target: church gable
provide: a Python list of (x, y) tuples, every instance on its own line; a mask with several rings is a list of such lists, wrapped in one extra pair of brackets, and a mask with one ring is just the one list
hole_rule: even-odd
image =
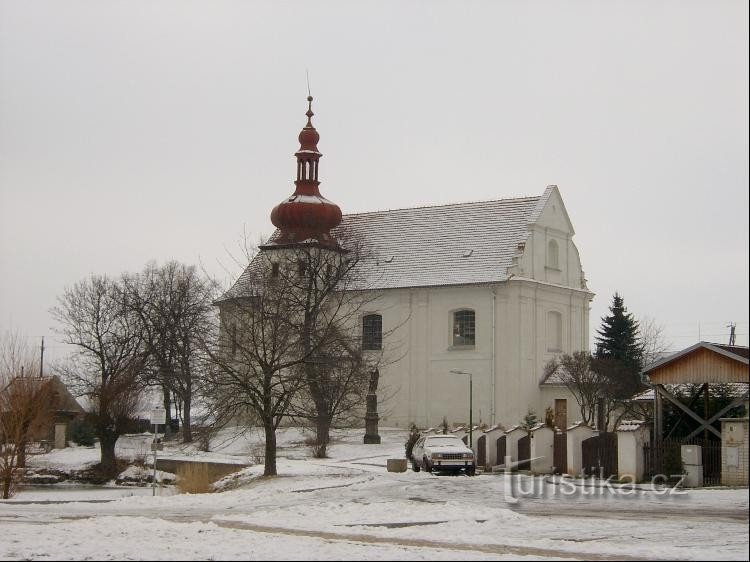
[(529, 216), (527, 236), (520, 246), (511, 273), (519, 277), (529, 278), (557, 285), (587, 289), (578, 251), (572, 239), (575, 232), (557, 186), (549, 185), (533, 211)]
[(560, 193), (558, 187), (554, 185), (549, 185), (545, 191), (538, 204), (532, 217), (534, 226), (550, 229), (560, 233), (572, 237), (575, 233), (574, 229), (569, 217)]

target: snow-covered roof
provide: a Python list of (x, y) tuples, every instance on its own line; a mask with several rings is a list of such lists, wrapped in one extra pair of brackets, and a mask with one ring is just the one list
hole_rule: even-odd
[[(369, 256), (361, 261), (356, 277), (363, 284), (362, 289), (383, 289), (489, 283), (505, 281), (514, 258), (521, 254), (532, 225), (539, 217), (555, 186), (550, 186), (539, 196), (389, 210), (344, 215), (340, 226), (333, 230), (334, 236), (344, 234), (342, 238), (362, 241)], [(259, 271), (256, 257), (233, 286), (218, 301), (252, 294), (252, 277)], [(276, 232), (269, 240), (275, 240)]]
[(548, 373), (544, 376), (539, 384), (540, 386), (544, 385), (555, 386), (567, 386), (565, 380), (565, 369), (561, 364), (554, 372)]
[(542, 196), (402, 209), (344, 215), (341, 228), (347, 229), (349, 236), (364, 239), (375, 257), (362, 263), (363, 277), (371, 288), (379, 289), (500, 282), (507, 279), (507, 271), (528, 235), (528, 225), (534, 222)]
[(640, 430), (647, 423), (643, 420), (624, 420), (617, 426), (616, 430), (619, 432), (632, 432)]
[[(748, 383), (721, 383), (722, 386), (728, 397), (737, 398), (745, 395), (748, 390)], [(695, 391), (696, 385), (687, 383), (685, 384), (664, 384), (665, 389), (669, 391), (673, 395), (677, 393), (691, 393)], [(629, 400), (641, 402), (650, 402), (654, 400), (654, 389), (650, 388), (634, 396)]]

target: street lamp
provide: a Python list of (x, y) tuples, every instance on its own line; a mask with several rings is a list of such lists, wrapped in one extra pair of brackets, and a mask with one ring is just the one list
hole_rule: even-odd
[(454, 374), (469, 375), (469, 448), (473, 450), (473, 420), (472, 416), (473, 408), (473, 388), (472, 373), (465, 371), (457, 369), (451, 369), (450, 373)]

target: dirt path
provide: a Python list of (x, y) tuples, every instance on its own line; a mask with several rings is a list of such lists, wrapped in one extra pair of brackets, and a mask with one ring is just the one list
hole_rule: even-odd
[(412, 548), (428, 548), (501, 555), (528, 556), (535, 556), (553, 558), (596, 560), (606, 561), (611, 560), (653, 560), (649, 557), (644, 558), (628, 556), (621, 554), (613, 555), (519, 546), (493, 544), (489, 545), (453, 543), (425, 540), (401, 538), (388, 538), (356, 533), (336, 533), (320, 531), (313, 531), (261, 525), (217, 519), (201, 520), (207, 523), (212, 523), (225, 528), (245, 530), (262, 533), (315, 538), (331, 541), (350, 542), (369, 544), (379, 544)]

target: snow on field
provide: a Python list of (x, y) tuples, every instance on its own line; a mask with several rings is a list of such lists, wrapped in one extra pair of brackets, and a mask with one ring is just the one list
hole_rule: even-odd
[[(104, 503), (33, 504), (34, 496), (24, 491), (12, 502), (0, 503), (0, 522), (5, 536), (16, 542), (0, 542), (0, 557), (15, 559), (49, 556), (131, 558), (299, 558), (314, 559), (357, 558), (377, 559), (468, 558), (477, 559), (528, 556), (549, 558), (724, 559), (748, 559), (748, 489), (699, 490), (676, 496), (642, 492), (635, 496), (582, 495), (595, 490), (578, 490), (574, 496), (562, 495), (560, 485), (530, 478), (489, 473), (472, 478), (408, 472), (399, 474), (385, 472), (385, 459), (403, 455), (404, 430), (382, 430), (383, 445), (363, 445), (361, 431), (338, 432), (328, 459), (312, 459), (301, 432), (291, 429), (280, 432), (282, 446), (277, 478), (262, 478), (263, 466), (249, 466), (225, 481), (227, 491), (213, 494), (164, 496), (172, 490), (161, 490), (161, 497), (131, 496)], [(247, 458), (260, 437), (252, 433), (223, 447), (218, 453), (196, 455), (205, 458)], [(131, 543), (143, 544), (141, 536), (149, 536), (148, 552), (121, 550)], [(529, 490), (533, 484), (539, 487), (534, 497), (519, 497), (519, 485)], [(46, 523), (43, 539), (32, 538), (41, 522)], [(80, 540), (83, 535), (96, 537), (91, 545)], [(169, 454), (192, 454), (173, 450)]]

